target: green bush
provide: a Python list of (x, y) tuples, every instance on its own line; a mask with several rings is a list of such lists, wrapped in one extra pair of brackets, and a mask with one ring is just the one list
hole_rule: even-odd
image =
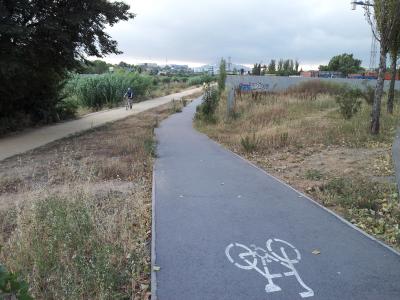
[(33, 299), (29, 294), (29, 287), (27, 283), (19, 278), (16, 274), (7, 271), (5, 267), (0, 264), (0, 299), (9, 299), (28, 300)]
[(115, 74), (109, 74), (85, 76), (86, 75), (77, 76), (73, 77), (67, 82), (64, 88), (64, 93), (70, 97), (75, 96), (78, 100), (79, 104), (83, 106), (98, 110), (104, 107), (114, 107), (118, 105), (122, 102), (124, 94), (129, 87), (132, 88), (136, 97), (144, 96), (154, 84), (154, 78), (146, 75), (142, 75), (135, 73), (117, 73)]
[(79, 104), (76, 98), (67, 98), (62, 100), (56, 105), (57, 115), (60, 120), (64, 120), (71, 119), (75, 117), (78, 109), (79, 108)]
[(374, 101), (375, 92), (375, 88), (374, 88), (366, 83), (364, 83), (364, 89), (361, 94), (362, 98), (365, 100), (368, 105), (372, 106), (372, 105)]
[(244, 150), (249, 153), (254, 152), (257, 148), (260, 143), (260, 139), (257, 137), (255, 133), (251, 134), (253, 135), (246, 135), (244, 138), (242, 137), (240, 142)]
[(320, 171), (316, 169), (310, 169), (306, 171), (306, 179), (311, 180), (317, 180), (317, 181), (322, 179), (323, 175), (322, 175), (321, 171)]
[(336, 96), (336, 102), (339, 104), (340, 112), (342, 115), (346, 120), (350, 119), (360, 110), (362, 102), (361, 103), (360, 99), (362, 96), (362, 92), (358, 89), (347, 87), (343, 87), (339, 95)]
[(199, 76), (195, 76), (188, 79), (187, 84), (190, 86), (197, 85), (201, 85), (205, 83), (209, 83), (215, 81), (215, 77), (210, 75), (203, 75)]
[[(144, 146), (146, 153), (147, 153), (154, 158), (158, 157), (157, 156), (157, 143), (155, 139), (153, 138), (149, 138), (145, 140), (144, 141)], [(155, 125), (156, 128), (159, 125)]]
[(195, 118), (198, 119), (203, 120), (207, 122), (215, 122), (215, 111), (218, 106), (219, 98), (219, 94), (217, 89), (208, 85), (207, 85), (204, 90), (203, 100), (202, 104), (197, 107), (196, 115)]
[(167, 84), (171, 82), (171, 78), (169, 77), (164, 77), (160, 80), (164, 83)]

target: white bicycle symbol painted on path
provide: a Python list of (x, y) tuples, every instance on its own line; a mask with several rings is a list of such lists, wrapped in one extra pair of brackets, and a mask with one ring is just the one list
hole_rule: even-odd
[[(246, 270), (254, 270), (267, 279), (268, 283), (265, 287), (266, 293), (271, 293), (281, 291), (281, 288), (273, 282), (273, 279), (291, 276), (294, 276), (305, 291), (299, 293), (302, 298), (314, 297), (314, 291), (304, 283), (297, 271), (294, 265), (298, 263), (301, 259), (301, 254), (294, 246), (287, 242), (279, 239), (269, 239), (266, 243), (266, 249), (252, 245), (249, 247), (239, 243), (233, 243), (227, 246), (225, 250), (225, 253), (229, 261), (237, 267)], [(287, 272), (272, 274), (268, 268), (268, 264), (272, 264), (277, 263), (288, 269)], [(258, 265), (260, 261), (261, 266)]]

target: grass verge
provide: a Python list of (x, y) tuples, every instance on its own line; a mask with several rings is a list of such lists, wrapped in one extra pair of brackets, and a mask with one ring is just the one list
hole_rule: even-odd
[(28, 283), (30, 294), (39, 299), (150, 299), (151, 200), (152, 168), (156, 150), (154, 131), (159, 122), (173, 112), (172, 103), (145, 112), (48, 145), (24, 154), (3, 161), (0, 167), (0, 262), (11, 272)]

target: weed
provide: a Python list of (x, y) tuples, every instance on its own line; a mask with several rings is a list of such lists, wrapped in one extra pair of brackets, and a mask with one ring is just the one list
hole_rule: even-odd
[(310, 169), (306, 171), (306, 176), (305, 174), (306, 179), (310, 180), (314, 180), (318, 181), (322, 179), (323, 175), (320, 170), (314, 169)]
[(171, 105), (171, 113), (178, 113), (182, 112), (182, 105), (180, 101), (172, 100)]
[(260, 143), (260, 139), (257, 137), (255, 133), (251, 134), (253, 135), (246, 135), (245, 137), (241, 138), (240, 142), (244, 150), (249, 153), (255, 151)]
[(0, 177), (0, 194), (5, 193), (15, 193), (19, 191), (24, 185), (24, 183), (22, 179), (21, 178), (13, 177)]
[(209, 86), (211, 85), (206, 85), (204, 89), (203, 103), (201, 105), (197, 107), (196, 115), (195, 117), (196, 119), (206, 121), (204, 122), (214, 123), (216, 122), (215, 113), (216, 110), (218, 106), (219, 98), (219, 94), (218, 90), (213, 87)]
[(154, 158), (158, 157), (157, 156), (156, 150), (157, 146), (157, 144), (154, 138), (148, 138), (144, 140), (144, 147), (147, 154)]
[(28, 300), (33, 299), (29, 293), (29, 287), (27, 283), (19, 278), (16, 274), (7, 271), (5, 267), (0, 264), (0, 299), (19, 299)]
[(336, 101), (339, 105), (340, 111), (342, 115), (346, 120), (350, 119), (359, 111), (361, 107), (362, 102), (361, 104), (360, 98), (362, 94), (360, 90), (352, 88), (343, 88), (341, 93), (340, 94), (336, 96)]

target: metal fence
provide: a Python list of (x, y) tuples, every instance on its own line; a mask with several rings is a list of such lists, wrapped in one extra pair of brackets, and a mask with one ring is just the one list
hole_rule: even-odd
[[(286, 90), (301, 83), (308, 81), (313, 81), (317, 80), (341, 84), (346, 84), (360, 89), (364, 89), (368, 86), (375, 87), (377, 80), (354, 79), (338, 78), (321, 78), (293, 77), (271, 76), (245, 76), (229, 75), (227, 77), (226, 84), (229, 90), (227, 105), (227, 112), (230, 113), (235, 104), (235, 94), (234, 90), (240, 87), (242, 92), (264, 91), (271, 92), (277, 92)], [(400, 90), (400, 81), (396, 81), (395, 88), (396, 90)], [(389, 89), (389, 81), (385, 81), (385, 89)]]
[[(367, 86), (375, 87), (376, 80), (351, 79), (341, 78), (321, 78), (293, 77), (271, 76), (242, 76), (228, 75), (226, 81), (227, 85), (236, 88), (240, 86), (243, 91), (267, 91), (276, 92), (285, 90), (290, 87), (295, 86), (303, 82), (309, 81), (318, 80), (342, 84), (347, 84), (358, 88), (363, 89)], [(400, 81), (396, 81), (395, 89), (400, 90)], [(388, 89), (389, 85), (389, 81), (385, 81), (385, 89)]]

